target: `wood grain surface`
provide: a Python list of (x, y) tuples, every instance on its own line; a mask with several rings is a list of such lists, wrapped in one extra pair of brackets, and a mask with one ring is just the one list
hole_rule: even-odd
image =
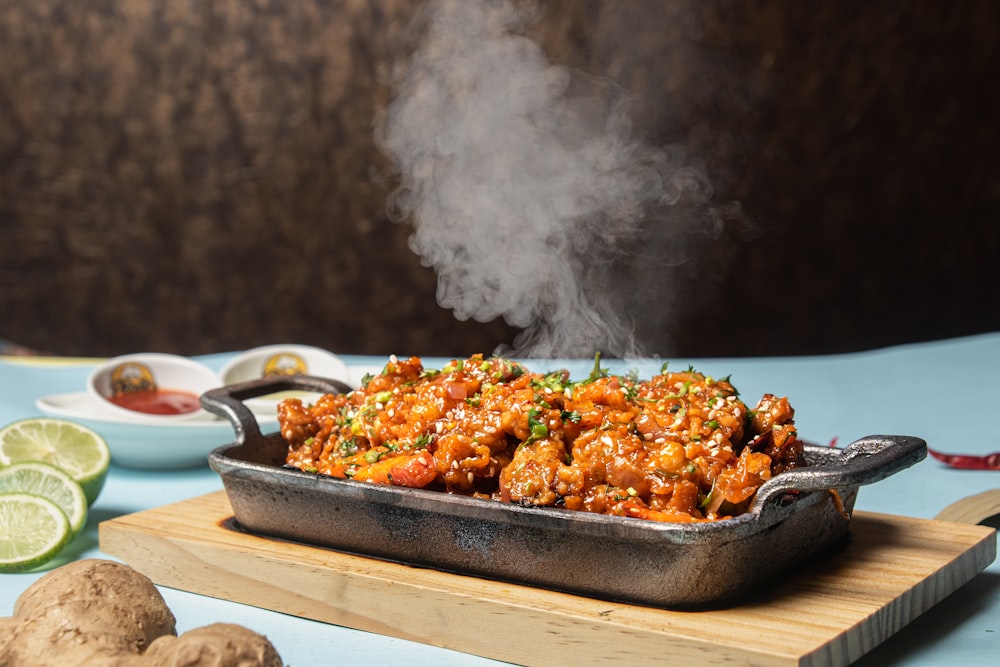
[(989, 490), (963, 498), (949, 505), (939, 512), (935, 518), (939, 520), (976, 524), (981, 523), (993, 516), (1000, 515), (1000, 488)]
[(845, 665), (856, 660), (984, 570), (996, 556), (995, 530), (981, 526), (856, 512), (847, 547), (792, 574), (769, 591), (736, 607), (711, 611), (681, 612), (622, 604), (403, 565), (245, 533), (236, 527), (227, 497), (222, 491), (107, 521), (100, 525), (100, 549), (140, 570), (159, 585), (243, 603), (298, 616), (520, 664), (551, 665), (608, 663), (637, 664), (687, 659), (702, 665), (742, 663), (761, 665)]

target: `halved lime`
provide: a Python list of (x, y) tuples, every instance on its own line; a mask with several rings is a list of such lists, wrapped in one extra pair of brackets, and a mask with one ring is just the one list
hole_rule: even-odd
[(44, 497), (22, 493), (0, 494), (0, 572), (19, 572), (33, 569), (42, 565), (54, 558), (73, 536), (70, 524), (65, 514), (56, 504)]
[(81, 486), (89, 504), (93, 503), (103, 487), (110, 462), (110, 451), (104, 439), (93, 430), (69, 420), (44, 417), (33, 417), (14, 422), (0, 429), (0, 467), (24, 461), (39, 461), (51, 464), (65, 472)]
[(47, 498), (57, 504), (64, 512), (69, 520), (74, 535), (81, 531), (86, 522), (88, 511), (87, 499), (81, 486), (66, 473), (50, 464), (39, 462), (20, 462), (0, 469), (0, 493), (27, 493)]

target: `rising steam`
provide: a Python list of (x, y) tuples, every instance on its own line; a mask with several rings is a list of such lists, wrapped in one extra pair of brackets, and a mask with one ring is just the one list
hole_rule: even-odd
[[(632, 138), (627, 97), (611, 82), (551, 64), (540, 46), (524, 35), (535, 16), (523, 3), (477, 0), (436, 0), (425, 5), (419, 49), (394, 75), (394, 99), (380, 123), (380, 144), (398, 168), (401, 184), (389, 201), (394, 218), (413, 222), (411, 247), (438, 276), (437, 302), (460, 318), (487, 321), (500, 317), (523, 331), (508, 352), (521, 356), (567, 357), (591, 356), (596, 352), (625, 357), (645, 354), (633, 340), (633, 319), (642, 313), (628, 312), (615, 281), (641, 232), (664, 238), (713, 216), (708, 202), (712, 189), (701, 171), (687, 164), (683, 150), (648, 146)], [(662, 258), (668, 265), (686, 259), (680, 254)]]

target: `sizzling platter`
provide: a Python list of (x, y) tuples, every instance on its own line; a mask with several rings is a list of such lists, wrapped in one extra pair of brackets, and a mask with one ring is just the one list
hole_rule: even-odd
[(229, 418), (236, 432), (234, 443), (214, 450), (208, 462), (221, 476), (239, 525), (252, 532), (418, 565), (546, 587), (590, 596), (676, 608), (729, 604), (794, 565), (801, 564), (841, 541), (848, 532), (851, 512), (859, 487), (879, 480), (919, 461), (927, 452), (923, 440), (905, 436), (874, 436), (857, 441), (843, 450), (798, 443), (801, 462), (764, 479), (739, 514), (694, 521), (652, 521), (549, 506), (532, 506), (420, 488), (365, 482), (287, 466), (291, 447), (280, 432), (263, 434), (243, 402), (258, 395), (291, 389), (347, 395), (352, 389), (336, 381), (304, 376), (254, 381), (210, 391), (201, 398), (204, 408)]

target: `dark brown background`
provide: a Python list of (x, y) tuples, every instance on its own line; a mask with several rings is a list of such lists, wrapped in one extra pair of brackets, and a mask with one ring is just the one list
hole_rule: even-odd
[[(317, 344), (343, 353), (466, 354), (510, 342), (515, 332), (502, 323), (461, 323), (435, 304), (435, 277), (407, 248), (408, 227), (385, 219), (388, 165), (372, 143), (373, 118), (390, 100), (384, 77), (416, 2), (397, 0), (186, 2), (159, 0), (1, 0), (0, 25), (0, 337), (44, 351), (65, 354), (110, 354), (141, 350), (205, 353), (281, 341)], [(658, 265), (653, 241), (630, 269), (637, 278), (637, 297), (622, 307), (642, 309), (637, 334), (649, 349), (668, 355), (701, 356), (833, 352), (1000, 329), (1000, 179), (997, 117), (1000, 106), (1000, 2), (682, 2), (550, 1), (537, 34), (553, 61), (612, 77), (635, 94), (636, 130), (651, 143), (681, 142), (704, 161), (720, 202), (739, 201), (747, 218), (706, 243), (692, 239), (695, 255), (680, 269)]]

